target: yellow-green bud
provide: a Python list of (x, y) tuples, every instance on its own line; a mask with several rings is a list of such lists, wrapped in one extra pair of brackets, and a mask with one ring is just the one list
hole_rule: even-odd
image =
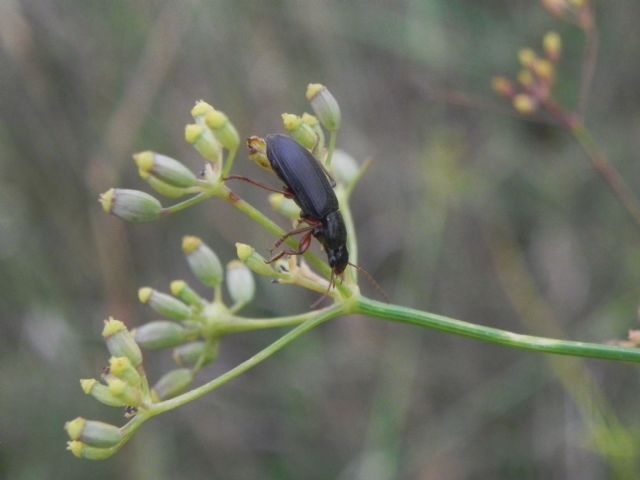
[(152, 321), (141, 326), (134, 331), (135, 339), (141, 347), (149, 349), (156, 349), (172, 347), (182, 344), (197, 337), (198, 332), (173, 322), (169, 321)]
[(331, 166), (331, 170), (336, 181), (340, 182), (344, 184), (349, 184), (355, 180), (359, 173), (359, 167), (354, 158), (344, 151), (342, 150), (336, 150), (333, 155)]
[(110, 447), (119, 443), (122, 439), (123, 435), (119, 428), (113, 425), (101, 421), (87, 420), (81, 417), (77, 418), (65, 424), (65, 429), (71, 440), (76, 440), (94, 447)]
[(139, 347), (127, 329), (123, 322), (109, 317), (105, 322), (104, 328), (102, 334), (105, 339), (107, 346), (111, 355), (116, 357), (123, 356), (128, 358), (134, 367), (138, 367), (142, 362), (142, 354)]
[(522, 48), (518, 53), (518, 57), (521, 64), (525, 67), (530, 67), (537, 58), (536, 53), (530, 48)]
[(89, 446), (77, 440), (73, 440), (68, 442), (67, 443), (67, 450), (71, 451), (72, 454), (78, 458), (82, 458), (92, 460), (103, 460), (113, 455), (114, 450), (107, 448), (100, 448)]
[(341, 115), (338, 103), (329, 90), (323, 84), (309, 84), (306, 93), (306, 98), (310, 103), (317, 117), (322, 125), (330, 131), (334, 131), (339, 129), (341, 120)]
[(188, 143), (192, 144), (197, 151), (201, 154), (201, 156), (213, 164), (218, 165), (222, 162), (222, 148), (219, 141), (215, 137), (213, 133), (205, 126), (196, 124), (190, 124), (185, 127), (185, 138)]
[(171, 371), (162, 376), (152, 388), (152, 397), (155, 401), (168, 399), (176, 396), (185, 391), (190, 386), (193, 381), (193, 374), (190, 368), (180, 368)]
[(195, 276), (204, 284), (212, 288), (218, 287), (222, 282), (224, 273), (221, 263), (217, 256), (200, 238), (192, 236), (185, 236), (183, 239), (182, 247), (190, 267)]
[(134, 160), (140, 171), (149, 173), (172, 186), (184, 188), (196, 185), (197, 179), (193, 172), (180, 162), (167, 156), (150, 151), (145, 151), (133, 155)]
[(152, 196), (144, 192), (130, 189), (115, 189), (113, 188), (100, 195), (99, 199), (104, 211), (127, 221), (136, 222), (149, 222), (158, 219), (162, 210), (162, 206), (158, 200)]
[(190, 308), (179, 300), (167, 294), (155, 290), (149, 287), (144, 287), (139, 289), (138, 296), (141, 303), (149, 305), (154, 310), (158, 313), (168, 318), (179, 320), (184, 320), (190, 317), (192, 313)]
[(170, 285), (170, 290), (172, 294), (187, 304), (192, 306), (199, 310), (205, 307), (205, 300), (184, 281), (182, 280), (173, 280)]
[(147, 182), (155, 191), (168, 198), (174, 199), (179, 198), (183, 196), (188, 193), (188, 190), (170, 185), (164, 181), (153, 175), (148, 172), (143, 171), (139, 169), (139, 174), (141, 178)]
[(214, 108), (210, 104), (202, 100), (198, 100), (192, 109), (191, 114), (195, 121), (200, 125), (204, 125), (206, 115)]
[(562, 40), (559, 34), (556, 32), (551, 31), (551, 32), (546, 33), (543, 39), (543, 47), (547, 55), (551, 61), (555, 62), (560, 58), (562, 47)]
[(233, 150), (237, 149), (240, 143), (240, 138), (235, 126), (231, 123), (226, 115), (222, 112), (212, 108), (206, 115), (205, 120), (206, 125), (211, 129), (219, 142), (228, 150)]
[(90, 395), (103, 404), (114, 407), (121, 407), (127, 404), (121, 399), (113, 395), (107, 386), (98, 382), (96, 379), (81, 379), (80, 382), (83, 390), (85, 394)]
[(502, 96), (507, 97), (511, 97), (514, 93), (514, 89), (512, 84), (510, 80), (503, 76), (497, 76), (492, 79), (492, 87), (495, 92)]
[(134, 386), (137, 386), (141, 384), (141, 378), (139, 373), (132, 365), (130, 361), (127, 357), (111, 357), (109, 360), (109, 373), (122, 380)]
[(141, 403), (141, 392), (140, 388), (131, 385), (123, 380), (111, 375), (107, 375), (107, 387), (112, 394), (123, 401), (126, 406), (139, 406)]
[(219, 340), (211, 344), (202, 341), (198, 341), (182, 345), (174, 349), (172, 356), (176, 364), (180, 366), (187, 366), (191, 367), (200, 361), (200, 359), (203, 355), (202, 365), (206, 365), (214, 361), (218, 357), (219, 349)]
[(513, 105), (516, 111), (522, 114), (530, 114), (534, 112), (537, 108), (537, 104), (534, 98), (528, 95), (524, 94), (517, 94), (513, 99)]
[(314, 155), (319, 157), (323, 150), (325, 145), (325, 137), (324, 132), (316, 116), (312, 115), (308, 113), (304, 113), (301, 118), (304, 124), (309, 126), (313, 131), (316, 135), (318, 139), (317, 143), (313, 150)]
[(266, 154), (266, 142), (262, 137), (252, 136), (247, 139), (247, 144), (249, 151), (248, 158), (262, 168), (268, 171), (272, 171), (271, 165)]
[(521, 85), (525, 87), (529, 87), (533, 85), (535, 81), (535, 80), (530, 70), (526, 69), (524, 69), (519, 72), (517, 77), (518, 81)]
[(233, 260), (227, 264), (226, 284), (230, 295), (233, 301), (238, 304), (245, 304), (251, 301), (255, 294), (255, 282), (252, 274), (248, 267), (243, 263), (237, 260)]
[(308, 150), (312, 150), (318, 143), (318, 137), (313, 128), (303, 122), (301, 116), (285, 113), (282, 114), (283, 124), (284, 127), (294, 140)]
[(255, 273), (259, 275), (275, 278), (280, 278), (282, 275), (277, 272), (270, 264), (267, 264), (265, 259), (261, 255), (257, 253), (253, 247), (242, 243), (236, 243), (236, 247), (238, 258), (244, 263)]
[(268, 199), (271, 206), (274, 211), (294, 221), (300, 218), (301, 211), (294, 201), (285, 197), (281, 194), (278, 193), (274, 193), (269, 195)]

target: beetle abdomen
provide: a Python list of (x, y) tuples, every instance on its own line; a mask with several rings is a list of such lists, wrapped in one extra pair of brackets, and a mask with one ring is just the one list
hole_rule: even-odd
[(337, 199), (325, 172), (311, 153), (288, 136), (277, 134), (266, 136), (267, 150), (267, 156), (275, 172), (293, 194), (293, 199), (301, 209), (303, 216), (319, 219), (325, 217), (330, 213), (338, 210), (339, 206)]

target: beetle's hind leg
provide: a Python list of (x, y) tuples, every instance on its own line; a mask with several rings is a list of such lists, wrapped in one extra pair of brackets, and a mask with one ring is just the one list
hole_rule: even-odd
[(271, 258), (265, 263), (272, 263), (279, 259), (285, 255), (302, 255), (308, 250), (311, 244), (314, 225), (302, 228), (293, 230), (287, 233), (287, 234), (277, 241), (271, 251), (272, 251), (279, 247), (286, 238), (298, 234), (306, 232), (304, 236), (301, 239), (296, 250), (283, 250)]

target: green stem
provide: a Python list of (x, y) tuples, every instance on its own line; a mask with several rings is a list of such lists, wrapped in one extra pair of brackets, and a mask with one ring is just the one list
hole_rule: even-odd
[(236, 155), (238, 151), (238, 147), (236, 147), (236, 148), (230, 151), (227, 159), (224, 165), (222, 173), (222, 177), (227, 177), (229, 174), (233, 166)]
[(323, 313), (310, 315), (308, 319), (259, 352), (230, 370), (221, 375), (209, 382), (188, 392), (168, 400), (153, 405), (149, 412), (155, 415), (177, 408), (201, 397), (213, 391), (246, 372), (264, 361), (279, 351), (305, 333), (315, 328), (321, 324), (331, 319), (346, 313), (343, 305), (337, 305), (323, 311)]
[(330, 169), (333, 153), (334, 153), (337, 141), (337, 130), (331, 130), (330, 133), (329, 143), (328, 150), (326, 158), (326, 167)]
[(446, 317), (401, 306), (382, 303), (362, 296), (358, 301), (354, 313), (415, 325), (453, 334), (467, 337), (486, 342), (519, 349), (553, 354), (640, 363), (640, 349), (613, 346), (582, 342), (561, 340), (519, 334), (494, 328), (474, 324)]
[(228, 320), (219, 323), (217, 327), (217, 331), (222, 332), (223, 335), (275, 328), (291, 327), (299, 325), (314, 317), (333, 310), (335, 307), (328, 307), (323, 309), (296, 315), (278, 317), (274, 318), (258, 318), (232, 317)]
[[(358, 249), (357, 236), (352, 214), (348, 201), (348, 191), (341, 189), (336, 192), (339, 199), (340, 208), (347, 232), (347, 247), (349, 254), (349, 261), (352, 263), (357, 265), (358, 259)], [(353, 268), (348, 268), (346, 271), (348, 278), (347, 284), (357, 284), (357, 269)]]
[(193, 206), (201, 203), (211, 198), (212, 194), (208, 192), (202, 192), (182, 202), (163, 208), (161, 212), (163, 216), (164, 215), (170, 215), (181, 211)]

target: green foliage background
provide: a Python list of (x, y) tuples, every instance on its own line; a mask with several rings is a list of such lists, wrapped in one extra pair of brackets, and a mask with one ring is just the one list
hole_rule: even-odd
[[(234, 256), (234, 241), (250, 243), (266, 254), (273, 240), (227, 206), (215, 201), (155, 224), (131, 226), (101, 213), (96, 195), (112, 186), (144, 189), (129, 156), (149, 147), (182, 160), (196, 171), (202, 163), (182, 137), (193, 101), (202, 98), (229, 114), (243, 136), (281, 131), (279, 113), (304, 111), (306, 83), (324, 82), (341, 103), (344, 124), (338, 144), (361, 161), (371, 156), (375, 163), (353, 198), (363, 264), (400, 303), (499, 328), (542, 335), (559, 328), (565, 338), (598, 341), (623, 337), (636, 323), (640, 278), (639, 233), (565, 132), (484, 107), (484, 103), (500, 104), (489, 89), (492, 75), (516, 72), (516, 52), (521, 46), (536, 45), (547, 30), (559, 30), (565, 43), (556, 96), (570, 107), (577, 99), (583, 40), (579, 30), (551, 18), (535, 0), (309, 1), (3, 0), (0, 11), (0, 477), (20, 480), (49, 478), (136, 479), (306, 479), (607, 478), (611, 468), (590, 442), (589, 405), (575, 406), (581, 380), (560, 382), (544, 356), (504, 349), (408, 327), (355, 317), (330, 323), (219, 392), (145, 426), (122, 452), (106, 462), (79, 461), (65, 451), (64, 421), (79, 415), (121, 423), (120, 414), (83, 396), (77, 378), (96, 376), (108, 355), (99, 337), (103, 318), (112, 313), (132, 326), (152, 319), (152, 312), (137, 306), (136, 289), (144, 284), (166, 290), (171, 279), (190, 277), (179, 247), (183, 234), (201, 235), (226, 261)], [(637, 192), (640, 119), (638, 1), (595, 2), (602, 47), (586, 120), (598, 141)], [(638, 442), (638, 367), (602, 362), (584, 362), (621, 425)], [(299, 290), (262, 282), (250, 312), (262, 315), (304, 311), (316, 298)], [(205, 373), (212, 376), (237, 364), (277, 335), (275, 331), (225, 339), (220, 360)], [(237, 162), (237, 173), (274, 181), (245, 160), (244, 152)], [(268, 210), (265, 192), (238, 185), (239, 193)], [(147, 355), (152, 375), (168, 369), (168, 354)], [(481, 99), (482, 108), (460, 106), (455, 91)]]

